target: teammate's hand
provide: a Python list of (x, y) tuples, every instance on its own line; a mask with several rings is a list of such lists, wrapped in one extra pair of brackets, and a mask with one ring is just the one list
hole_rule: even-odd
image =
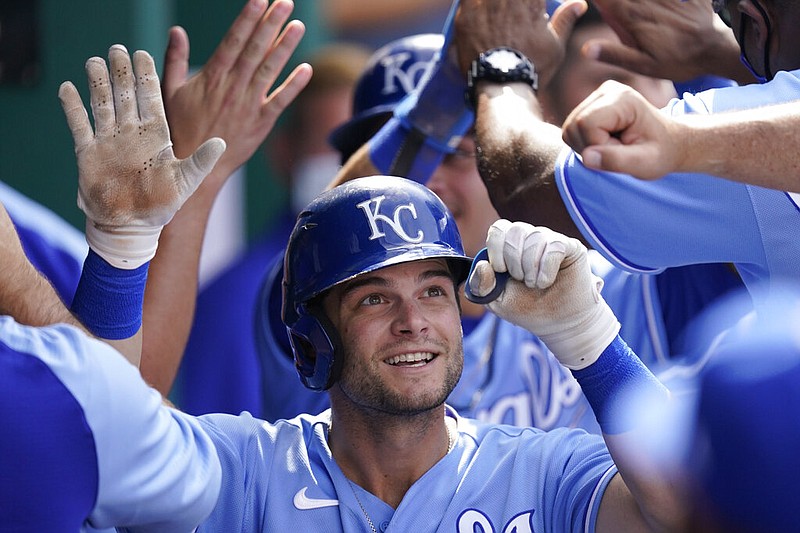
[(602, 281), (591, 272), (585, 247), (576, 239), (570, 238), (543, 227), (500, 219), (490, 227), (487, 239), (488, 261), (480, 261), (467, 281), (472, 292), (479, 296), (488, 294), (495, 286), (495, 272), (508, 272), (510, 277), (503, 292), (487, 307), (502, 318), (528, 330), (540, 337), (563, 365), (571, 369), (579, 369), (591, 365), (619, 332), (619, 325), (613, 313), (601, 296)]
[(272, 88), (305, 33), (305, 26), (298, 20), (287, 22), (294, 6), (288, 0), (276, 0), (267, 8), (267, 2), (250, 0), (244, 7), (207, 63), (193, 76), (189, 78), (189, 39), (184, 29), (176, 26), (170, 29), (168, 46), (165, 56), (163, 83), (164, 100), (176, 154), (181, 158), (191, 153), (208, 137), (222, 137), (229, 147), (202, 188), (214, 195), (229, 176), (252, 156), (272, 129), (278, 117), (308, 83), (311, 77), (311, 66), (304, 63), (296, 66), (280, 86)]
[(584, 0), (567, 0), (557, 9), (552, 18), (548, 18), (545, 0), (526, 1), (514, 0), (462, 0), (456, 20), (456, 40), (459, 62), (462, 73), (466, 73), (471, 63), (481, 53), (492, 48), (506, 46), (519, 50), (533, 62), (538, 76), (540, 89), (545, 87), (563, 62), (566, 42), (570, 35), (575, 22), (587, 9)]
[(686, 152), (681, 145), (687, 137), (682, 131), (680, 123), (663, 114), (636, 91), (627, 86), (614, 81), (606, 81), (570, 113), (562, 127), (562, 139), (581, 155), (584, 165), (590, 168), (607, 171), (628, 173), (642, 179), (655, 179), (680, 169), (682, 157)]
[(604, 19), (620, 38), (621, 42), (604, 39), (592, 39), (584, 45), (584, 49), (591, 57), (648, 76), (679, 81), (684, 81), (706, 74), (716, 74), (727, 78), (750, 82), (754, 81), (739, 59), (739, 47), (733, 33), (712, 10), (711, 2), (706, 0), (649, 0), (645, 2), (637, 0), (593, 0)]
[(116, 268), (133, 269), (150, 260), (154, 255), (161, 230), (211, 170), (225, 149), (225, 142), (218, 138), (207, 140), (188, 158), (180, 160), (174, 156), (161, 96), (158, 77), (152, 57), (144, 51), (135, 51), (132, 64), (127, 49), (121, 45), (113, 45), (109, 51), (110, 75), (104, 59), (92, 56), (86, 63), (94, 125), (94, 131), (77, 90), (71, 82), (64, 82), (59, 89), (59, 96), (74, 141), (79, 173), (78, 205), (86, 215), (86, 236), (90, 247)]

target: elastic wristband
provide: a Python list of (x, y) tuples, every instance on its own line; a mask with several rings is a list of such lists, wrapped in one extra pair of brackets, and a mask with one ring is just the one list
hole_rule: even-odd
[(668, 390), (649, 370), (621, 338), (618, 334), (602, 353), (595, 363), (583, 369), (572, 371), (591, 407), (604, 434), (618, 434), (632, 429), (637, 423), (634, 406), (639, 405), (653, 405), (647, 402), (667, 400), (669, 396)]
[(114, 268), (91, 248), (84, 263), (82, 274), (72, 304), (71, 310), (91, 333), (101, 338), (115, 340), (125, 339), (134, 335), (141, 328), (144, 292), (148, 273), (149, 261), (133, 270)]
[(369, 142), (370, 159), (377, 170), (386, 175), (394, 175), (409, 178), (424, 185), (442, 161), (448, 152), (442, 151), (441, 147), (430, 142), (424, 134), (415, 129), (407, 127), (398, 117), (392, 117)]

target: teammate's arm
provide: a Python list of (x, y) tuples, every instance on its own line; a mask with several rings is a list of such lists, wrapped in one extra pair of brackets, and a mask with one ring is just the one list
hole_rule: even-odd
[[(532, 87), (524, 83), (494, 83), (479, 81), (475, 88), (476, 113), (475, 128), (479, 170), (495, 208), (502, 217), (547, 226), (561, 233), (582, 239), (563, 203), (554, 180), (554, 171), (557, 155), (564, 146), (559, 129), (545, 121), (536, 93)], [(526, 5), (510, 2), (492, 3), (492, 8), (470, 0), (463, 0), (456, 23), (459, 60), (464, 73), (481, 53), (493, 48), (507, 46), (520, 51), (530, 58), (538, 75), (539, 87), (545, 87), (560, 64), (564, 54), (564, 42), (561, 35), (568, 36), (575, 21), (584, 11), (586, 5), (582, 1), (569, 0), (556, 11), (548, 24), (543, 2), (538, 12)]]
[(800, 153), (792, 148), (800, 143), (800, 103), (793, 102), (749, 110), (709, 115), (687, 115), (672, 117), (662, 113), (629, 88), (615, 82), (606, 82), (571, 113), (563, 126), (563, 139), (581, 155), (584, 165), (590, 168), (631, 174), (642, 179), (655, 179), (674, 172), (704, 173), (761, 186), (795, 192), (800, 191)]
[(208, 177), (162, 232), (158, 253), (151, 263), (145, 296), (143, 325), (147, 333), (144, 341), (141, 370), (146, 380), (165, 395), (169, 392), (181, 360), (191, 327), (197, 290), (199, 257), (211, 207), (219, 191), (233, 171), (246, 162), (259, 147), (279, 116), (311, 79), (311, 67), (306, 64), (297, 65), (280, 86), (272, 88), (304, 34), (304, 25), (298, 21), (288, 22), (293, 4), (285, 0), (276, 0), (267, 8), (267, 2), (250, 0), (244, 7), (209, 60), (198, 73), (188, 79), (189, 42), (185, 31), (177, 26), (171, 29), (164, 70), (163, 95), (176, 155), (182, 158), (193, 152), (204, 139), (215, 136), (225, 139), (227, 150)]
[(38, 326), (56, 323), (67, 323), (81, 328), (79, 321), (68, 311), (50, 283), (39, 273), (26, 257), (15, 228), (4, 206), (0, 202), (0, 259), (3, 263), (0, 267), (0, 315), (7, 315), (15, 317), (17, 321), (23, 324)]

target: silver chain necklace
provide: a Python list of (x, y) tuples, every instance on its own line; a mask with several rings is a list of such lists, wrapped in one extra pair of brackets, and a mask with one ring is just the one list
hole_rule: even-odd
[[(359, 497), (353, 482), (348, 478), (346, 478), (356, 500), (369, 526), (372, 533), (378, 533), (374, 524), (365, 507)], [(447, 419), (445, 419), (446, 430), (448, 438), (448, 445), (447, 452), (448, 454), (454, 445), (454, 436), (449, 424), (447, 424)], [(331, 428), (329, 424), (329, 434)]]

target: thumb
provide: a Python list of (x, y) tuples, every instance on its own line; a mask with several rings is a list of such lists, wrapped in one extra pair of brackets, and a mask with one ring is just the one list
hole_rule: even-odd
[(488, 261), (480, 261), (473, 270), (467, 282), (472, 293), (479, 297), (483, 297), (489, 294), (494, 288), (496, 284), (496, 280), (494, 271)]
[(162, 78), (162, 85), (165, 99), (168, 99), (183, 83), (187, 78), (189, 66), (188, 64), (189, 54), (189, 40), (186, 31), (179, 26), (170, 27), (168, 45), (165, 53), (164, 72)]
[(554, 12), (550, 21), (551, 28), (562, 42), (566, 43), (570, 37), (576, 22), (582, 16), (583, 16), (588, 8), (588, 4), (583, 0), (565, 0)]
[(192, 192), (200, 183), (212, 170), (226, 149), (226, 144), (223, 139), (216, 137), (204, 142), (190, 157), (180, 161), (180, 166), (183, 176), (191, 186)]

